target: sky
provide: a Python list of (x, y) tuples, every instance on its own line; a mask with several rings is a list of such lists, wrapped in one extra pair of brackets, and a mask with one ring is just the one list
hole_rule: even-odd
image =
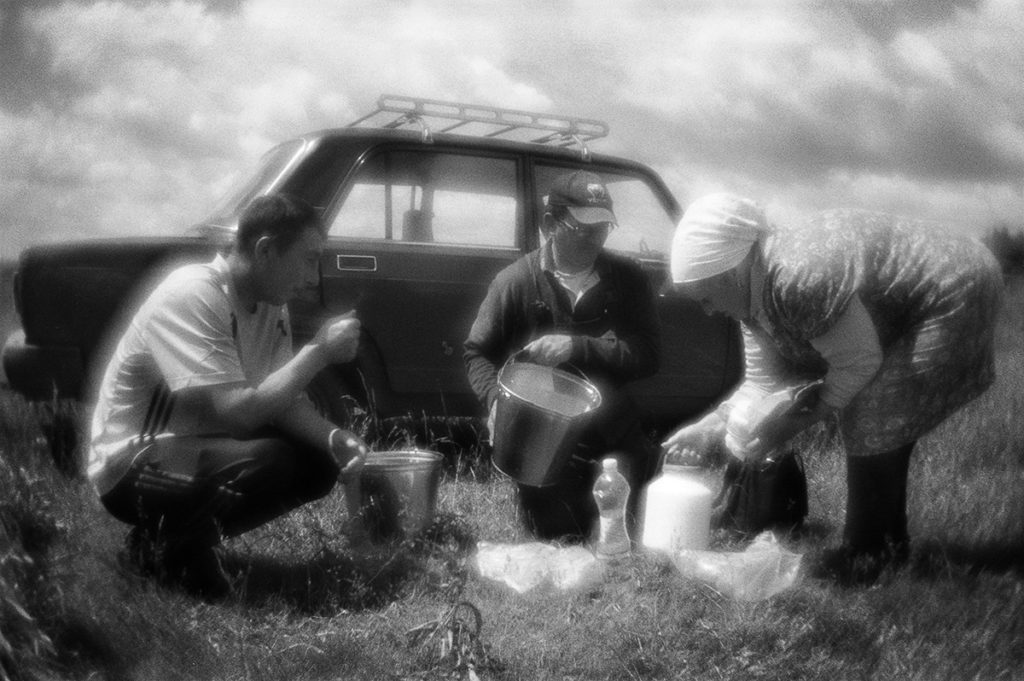
[(949, 222), (980, 237), (994, 226), (1024, 227), (1024, 2), (1017, 0), (456, 0), (0, 0), (0, 260), (13, 258), (28, 245), (94, 237), (179, 234), (200, 220), (272, 145), (303, 132), (345, 125), (373, 109), (381, 94), (406, 95), (605, 120), (612, 134), (591, 144), (592, 150), (635, 158), (656, 169), (683, 205), (706, 193), (731, 190), (762, 202), (775, 220), (800, 219), (813, 211), (839, 207), (866, 208)]

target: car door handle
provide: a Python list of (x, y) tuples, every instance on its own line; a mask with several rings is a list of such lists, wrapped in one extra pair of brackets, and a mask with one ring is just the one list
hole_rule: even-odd
[(363, 271), (376, 272), (378, 268), (376, 256), (358, 255), (348, 255), (340, 254), (336, 256), (336, 271)]

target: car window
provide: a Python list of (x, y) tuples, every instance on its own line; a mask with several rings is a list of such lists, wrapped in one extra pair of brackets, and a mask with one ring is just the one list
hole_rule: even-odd
[[(638, 258), (651, 259), (665, 259), (669, 252), (675, 221), (649, 183), (646, 178), (594, 167), (593, 171), (602, 176), (613, 202), (613, 211), (617, 219), (617, 228), (610, 233), (605, 248)], [(556, 177), (573, 169), (539, 164), (535, 169), (538, 211), (543, 211), (549, 187)]]
[(429, 245), (459, 245), (513, 248), (517, 245), (516, 163), (510, 158), (498, 158), (427, 151), (391, 151), (374, 155), (362, 165), (330, 227), (330, 236), (412, 242)]

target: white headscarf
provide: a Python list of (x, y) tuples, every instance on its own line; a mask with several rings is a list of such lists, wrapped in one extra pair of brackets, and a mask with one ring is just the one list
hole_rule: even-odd
[(768, 228), (767, 220), (761, 207), (753, 201), (731, 194), (719, 193), (700, 198), (688, 207), (677, 227), (673, 239), (671, 253), (671, 275), (674, 283), (685, 283), (705, 279), (725, 272), (738, 265)]

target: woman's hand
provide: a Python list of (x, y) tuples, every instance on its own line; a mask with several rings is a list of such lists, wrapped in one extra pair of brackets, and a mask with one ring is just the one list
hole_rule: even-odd
[(711, 412), (699, 421), (682, 426), (666, 438), (661, 444), (663, 460), (670, 458), (675, 459), (691, 459), (695, 453), (698, 457), (706, 457), (712, 447), (723, 439), (725, 431), (725, 423), (715, 412)]
[[(821, 402), (808, 408), (791, 410), (765, 420), (756, 427), (745, 442), (739, 444), (742, 454), (733, 453), (743, 459), (760, 460), (774, 451), (783, 447), (795, 436), (812, 425), (827, 417), (832, 408)], [(726, 438), (727, 446), (732, 447), (731, 438)]]

